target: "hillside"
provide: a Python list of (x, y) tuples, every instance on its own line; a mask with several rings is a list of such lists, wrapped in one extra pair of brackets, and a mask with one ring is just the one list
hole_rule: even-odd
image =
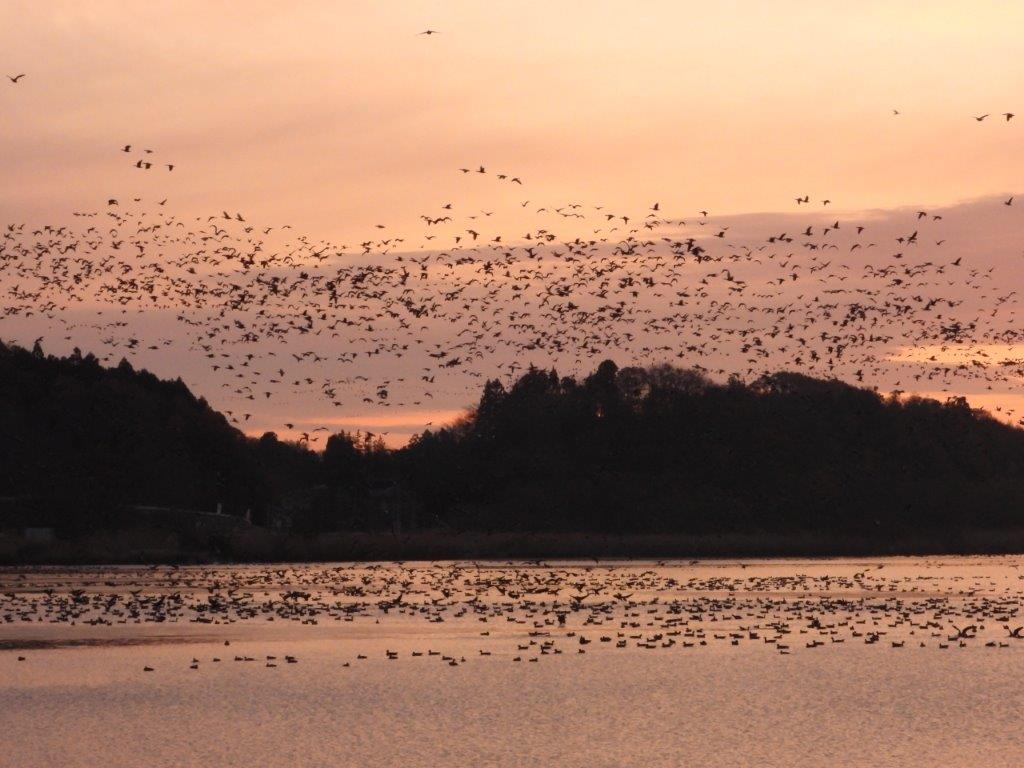
[(401, 456), (415, 492), (435, 515), (458, 527), (633, 532), (853, 532), (885, 536), (890, 532), (1017, 525), (1024, 521), (1024, 433), (969, 407), (961, 397), (942, 404), (933, 400), (884, 398), (870, 390), (785, 372), (747, 383), (714, 384), (699, 372), (668, 367), (618, 369), (608, 361), (582, 382), (537, 369), (526, 373), (507, 390), (495, 380), (487, 384), (474, 417), (455, 427), (421, 437)]
[(101, 528), (110, 512), (129, 503), (214, 511), (219, 503), (224, 512), (240, 515), (265, 503), (275, 468), (263, 465), (257, 444), (232, 427), (223, 416), (195, 397), (180, 380), (164, 382), (146, 371), (136, 371), (125, 361), (115, 368), (104, 368), (92, 355), (59, 358), (0, 344), (0, 497), (27, 499), (27, 505), (49, 520), (56, 519), (63, 527), (84, 530)]
[(269, 435), (249, 439), (178, 381), (163, 381), (126, 363), (107, 369), (90, 356), (59, 358), (0, 344), (0, 498), (31, 522), (34, 514), (71, 539), (122, 525), (123, 510), (141, 505), (248, 516), (258, 525), (280, 524), (291, 533), (313, 538), (332, 532), (434, 531), (441, 541), (469, 533), (729, 536), (813, 539), (821, 552), (840, 551), (844, 540), (913, 542), (917, 538), (1024, 529), (1024, 433), (967, 406), (967, 402), (893, 398), (838, 382), (783, 372), (751, 382), (714, 383), (698, 371), (668, 367), (619, 369), (609, 361), (581, 381), (533, 368), (508, 386), (488, 381), (476, 408), (455, 424), (417, 436), (406, 448), (390, 451), (355, 434), (334, 434), (321, 455)]

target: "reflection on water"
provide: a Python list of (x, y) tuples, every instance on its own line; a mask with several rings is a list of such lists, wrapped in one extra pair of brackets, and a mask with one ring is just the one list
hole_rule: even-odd
[(1024, 620), (1021, 616), (1022, 558), (900, 558), (864, 561), (395, 563), (228, 567), (0, 570), (0, 754), (13, 756), (12, 765), (205, 765), (724, 765), (1012, 765), (1024, 757), (1016, 721), (1024, 700), (1017, 672), (1024, 660)]

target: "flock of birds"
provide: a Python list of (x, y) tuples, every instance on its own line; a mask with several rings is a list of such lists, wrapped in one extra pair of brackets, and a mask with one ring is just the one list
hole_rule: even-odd
[[(149, 170), (154, 167), (154, 163), (147, 156), (154, 154), (154, 150), (150, 149), (142, 149), (143, 155), (134, 163), (134, 167), (143, 170)], [(175, 165), (173, 163), (165, 163), (161, 165), (166, 168), (168, 172), (174, 171)], [(121, 151), (125, 153), (132, 153), (132, 144), (126, 144)]]
[[(290, 225), (269, 226), (225, 210), (198, 217), (176, 214), (161, 200), (109, 197), (104, 205), (75, 212), (71, 223), (5, 223), (0, 241), (0, 336), (98, 350), (102, 361), (152, 361), (174, 350), (204, 368), (204, 392), (238, 427), (251, 428), (269, 413), (296, 413), (296, 403), (316, 403), (319, 421), (277, 417), (288, 434), (310, 444), (321, 440), (332, 409), (436, 409), (440, 403), (460, 406), (484, 378), (511, 378), (535, 362), (583, 373), (606, 356), (639, 364), (677, 363), (722, 378), (733, 374), (748, 380), (782, 368), (904, 391), (952, 391), (970, 382), (977, 391), (1024, 376), (1024, 358), (995, 359), (986, 349), (1021, 343), (1017, 292), (993, 266), (976, 261), (969, 242), (948, 256), (944, 214), (908, 210), (903, 232), (875, 233), (872, 221), (824, 215), (832, 199), (822, 198), (816, 213), (789, 215), (770, 233), (739, 232), (704, 209), (684, 218), (669, 215), (658, 201), (634, 212), (578, 200), (538, 202), (529, 198), (509, 204), (518, 231), (503, 231), (491, 223), (510, 216), (445, 199), (419, 215), (414, 226), (395, 234), (389, 224), (374, 224), (360, 242), (340, 243), (296, 233)], [(475, 164), (457, 169), (471, 184), (502, 184), (506, 192), (529, 189), (520, 176)], [(147, 148), (133, 165), (144, 170), (156, 167)], [(910, 360), (903, 352), (924, 349), (933, 353)], [(146, 330), (149, 317), (161, 317), (159, 331)], [(1012, 196), (997, 207), (1014, 217)], [(799, 194), (798, 209), (811, 205), (810, 194)]]
[[(819, 565), (809, 565), (810, 573), (753, 563), (696, 562), (549, 564), (545, 562), (376, 564), (246, 567), (168, 567), (0, 572), (0, 636), (19, 661), (31, 661), (31, 650), (104, 637), (113, 642), (139, 642), (138, 625), (160, 626), (161, 638), (191, 639), (226, 646), (250, 637), (269, 622), (301, 627), (304, 638), (344, 639), (332, 627), (352, 623), (350, 638), (365, 638), (366, 647), (338, 646), (337, 665), (346, 669), (368, 660), (422, 659), (456, 667), (477, 658), (537, 664), (543, 657), (619, 651), (674, 652), (748, 647), (783, 655), (845, 644), (946, 650), (1014, 647), (1023, 637), (1020, 563), (1008, 558), (994, 574), (948, 569), (936, 561), (911, 570), (889, 563), (840, 564), (834, 576)], [(205, 663), (256, 662), (270, 668), (300, 662), (295, 654), (222, 652), (202, 660), (193, 655), (187, 666), (196, 671)], [(41, 626), (60, 629), (42, 641), (4, 629), (28, 628), (38, 638)], [(401, 643), (404, 637), (406, 648), (375, 647), (373, 641)], [(142, 672), (157, 671), (157, 665), (146, 664)]]

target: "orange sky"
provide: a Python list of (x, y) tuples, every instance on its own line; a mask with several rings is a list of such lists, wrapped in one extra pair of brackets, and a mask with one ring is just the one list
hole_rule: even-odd
[[(1015, 3), (597, 2), (522, 2), (324, 3), (210, 3), (9, 3), (0, 35), (4, 71), (30, 73), (19, 89), (4, 91), (3, 140), (7, 182), (0, 195), (4, 211), (44, 210), (59, 213), (113, 191), (167, 194), (181, 207), (231, 207), (268, 221), (286, 221), (327, 237), (359, 237), (379, 222), (400, 226), (447, 196), (470, 193), (486, 204), (486, 193), (453, 171), (461, 165), (483, 163), (522, 175), (537, 199), (582, 197), (624, 207), (659, 199), (684, 214), (700, 208), (722, 213), (786, 209), (800, 192), (829, 197), (845, 209), (948, 203), (1014, 188), (1024, 149), (1019, 133), (989, 122), (981, 133), (968, 115), (1014, 110), (1024, 86), (1018, 31), (1024, 28), (1024, 6)], [(173, 179), (134, 174), (114, 153), (127, 142), (149, 146), (179, 167)], [(440, 30), (436, 37), (416, 37), (428, 27)]]
[[(63, 221), (74, 210), (97, 207), (108, 197), (168, 198), (177, 213), (196, 216), (226, 208), (268, 225), (289, 223), (313, 237), (355, 244), (375, 234), (375, 224), (403, 234), (445, 202), (496, 211), (487, 224), (495, 231), (521, 229), (520, 202), (552, 203), (577, 200), (641, 213), (655, 200), (669, 216), (687, 217), (704, 208), (721, 217), (794, 212), (796, 195), (807, 194), (853, 216), (886, 216), (903, 207), (946, 206), (1017, 191), (1024, 162), (1024, 61), (1020, 57), (1024, 4), (1003, 2), (476, 2), (90, 2), (7, 2), (0, 34), (0, 70), (27, 78), (0, 88), (0, 155), (3, 159), (2, 220)], [(356, 408), (328, 415), (354, 427), (394, 426), (394, 441), (470, 402), (477, 380), (457, 389), (436, 412), (410, 407), (406, 419)], [(174, 173), (139, 173), (118, 150), (126, 143), (153, 149), (156, 162), (175, 163)], [(186, 359), (144, 361), (164, 376), (179, 371), (204, 395), (203, 373)], [(316, 412), (294, 414), (295, 402), (275, 404), (252, 428), (325, 417)], [(521, 189), (456, 170), (479, 164), (523, 178)], [(1001, 234), (1006, 258), (1019, 241), (1019, 217)], [(32, 327), (0, 325), (0, 337), (31, 341)], [(1023, 116), (1008, 124), (998, 115), (1007, 110)], [(984, 124), (970, 117), (991, 112)]]

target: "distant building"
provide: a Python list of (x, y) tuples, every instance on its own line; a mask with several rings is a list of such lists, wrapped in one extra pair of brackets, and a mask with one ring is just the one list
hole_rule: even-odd
[(67, 516), (63, 510), (51, 508), (35, 497), (0, 497), (0, 532), (29, 543), (50, 543), (60, 536), (116, 530), (138, 530), (161, 531), (198, 540), (225, 539), (238, 531), (252, 528), (251, 522), (245, 517), (186, 509), (141, 505), (122, 507), (111, 510), (86, 528), (69, 528)]
[(140, 506), (127, 507), (122, 516), (121, 527), (130, 528), (134, 527), (166, 529), (178, 533), (205, 535), (226, 535), (252, 526), (246, 517), (228, 515), (219, 512), (208, 512), (176, 508), (149, 506)]

